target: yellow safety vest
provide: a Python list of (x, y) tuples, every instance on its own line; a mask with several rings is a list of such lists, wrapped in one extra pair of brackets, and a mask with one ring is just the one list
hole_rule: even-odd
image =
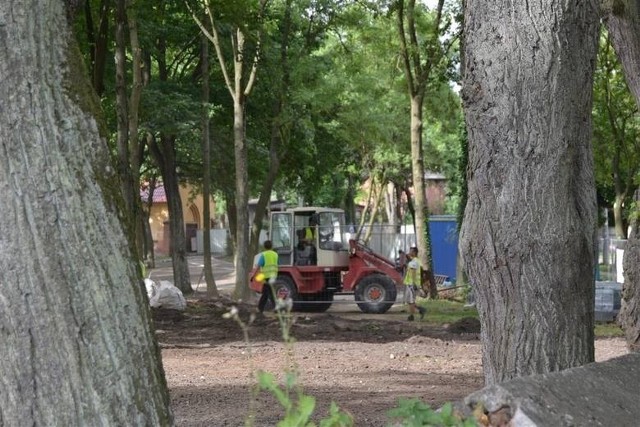
[[(408, 267), (405, 276), (404, 280), (404, 284), (408, 286), (414, 285), (416, 286), (420, 286), (422, 269), (419, 259), (415, 259), (418, 265), (418, 267), (415, 272), (416, 275), (415, 280), (415, 284), (411, 277), (411, 273), (412, 269)], [(410, 261), (413, 262), (414, 260)]]
[(264, 274), (267, 279), (269, 279), (277, 277), (278, 271), (278, 253), (272, 250), (267, 250), (262, 252), (264, 259), (264, 264), (261, 268), (261, 272)]
[(310, 227), (306, 227), (305, 232), (305, 239), (308, 240), (313, 240), (314, 238), (314, 232), (312, 228)]

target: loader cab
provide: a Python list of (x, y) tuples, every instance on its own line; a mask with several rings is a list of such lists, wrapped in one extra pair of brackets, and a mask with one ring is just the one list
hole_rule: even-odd
[(275, 250), (279, 255), (279, 265), (284, 266), (292, 266), (347, 267), (349, 263), (349, 253), (348, 236), (346, 232), (344, 211), (337, 209), (305, 207), (292, 209), (282, 212), (273, 212), (271, 216), (270, 235)]

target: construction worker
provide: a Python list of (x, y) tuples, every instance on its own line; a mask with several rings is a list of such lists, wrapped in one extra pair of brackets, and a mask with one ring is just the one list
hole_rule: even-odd
[(405, 300), (409, 307), (409, 313), (408, 320), (413, 322), (416, 309), (420, 314), (420, 319), (422, 320), (426, 313), (426, 309), (423, 307), (416, 306), (416, 296), (419, 286), (421, 285), (422, 269), (418, 256), (418, 251), (417, 247), (412, 247), (407, 255), (408, 261), (404, 280), (405, 288)]
[(316, 228), (318, 224), (317, 217), (314, 213), (309, 219), (309, 223), (308, 227), (305, 227), (305, 233), (304, 238), (308, 245), (309, 244), (314, 245), (315, 243), (315, 238)]
[(278, 253), (272, 250), (272, 243), (270, 240), (266, 240), (263, 245), (265, 250), (261, 252), (258, 258), (257, 264), (260, 270), (259, 273), (264, 276), (264, 282), (261, 296), (258, 305), (259, 312), (262, 313), (269, 300), (273, 302), (275, 307), (275, 295), (272, 286), (274, 284), (278, 274)]
[(311, 248), (310, 263), (313, 265), (317, 264), (317, 253), (315, 244), (317, 243), (315, 238), (317, 229), (318, 221), (317, 214), (313, 214), (309, 219), (309, 226), (304, 228), (304, 240), (305, 244)]

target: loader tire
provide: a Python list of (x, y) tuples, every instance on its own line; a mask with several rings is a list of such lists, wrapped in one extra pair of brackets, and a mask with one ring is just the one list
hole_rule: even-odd
[[(296, 301), (298, 299), (298, 295), (297, 290), (295, 284), (291, 278), (287, 276), (278, 276), (275, 282), (272, 286), (276, 299), (285, 299), (290, 298), (292, 301)], [(265, 306), (265, 310), (270, 311), (275, 309), (275, 305), (270, 299)], [(292, 310), (294, 310), (297, 308), (295, 303)]]
[(355, 292), (355, 299), (359, 308), (366, 313), (375, 313), (379, 314), (384, 313), (389, 310), (396, 300), (397, 292), (395, 282), (388, 276), (381, 274), (373, 274), (365, 277), (358, 283)]

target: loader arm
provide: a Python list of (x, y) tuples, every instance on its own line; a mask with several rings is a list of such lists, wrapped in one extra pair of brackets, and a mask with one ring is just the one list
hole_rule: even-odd
[(362, 243), (352, 239), (349, 241), (351, 264), (358, 264), (375, 269), (388, 276), (399, 286), (403, 283), (403, 279), (400, 273), (396, 270), (394, 262), (383, 256), (375, 252), (370, 248)]

